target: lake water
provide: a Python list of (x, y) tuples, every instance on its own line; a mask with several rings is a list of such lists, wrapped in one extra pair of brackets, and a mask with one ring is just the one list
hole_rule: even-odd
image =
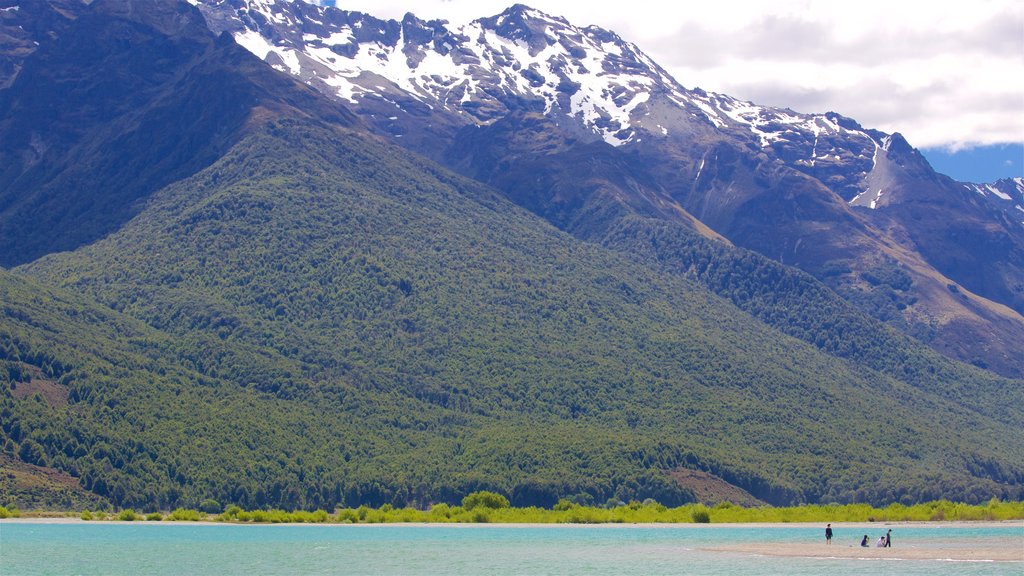
[[(782, 558), (757, 555), (751, 552), (715, 551), (714, 547), (759, 544), (821, 543), (823, 527), (802, 525), (744, 526), (644, 526), (622, 525), (581, 526), (395, 525), (217, 525), (142, 523), (34, 523), (21, 521), (0, 523), (0, 575), (68, 574), (145, 575), (368, 574), (506, 575), (535, 574), (640, 575), (667, 574), (723, 575), (727, 574), (854, 575), (903, 574), (937, 576), (958, 574), (987, 575), (1024, 574), (1024, 562), (984, 562), (835, 558)], [(1007, 547), (1020, 549), (1024, 559), (1024, 527), (1020, 525), (896, 525), (892, 525), (894, 548)], [(865, 532), (876, 539), (888, 526), (880, 524), (869, 528), (836, 526), (835, 546), (854, 547)]]

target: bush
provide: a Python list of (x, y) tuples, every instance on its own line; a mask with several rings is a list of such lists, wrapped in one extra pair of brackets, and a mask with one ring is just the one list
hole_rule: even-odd
[(337, 514), (337, 522), (342, 523), (358, 523), (360, 519), (358, 515), (355, 510), (349, 509), (340, 510)]
[(170, 519), (176, 521), (199, 521), (205, 518), (198, 510), (179, 508), (170, 513)]
[(139, 519), (134, 510), (130, 509), (122, 510), (118, 516), (118, 520), (123, 521), (134, 521)]
[(626, 505), (626, 503), (622, 501), (617, 498), (612, 497), (607, 500), (605, 504), (605, 508), (610, 510), (615, 508), (622, 507)]
[(218, 502), (214, 500), (210, 499), (206, 499), (201, 502), (199, 506), (199, 510), (205, 513), (210, 514), (217, 514), (221, 513), (223, 509), (222, 505)]
[(552, 509), (556, 511), (565, 511), (570, 510), (574, 508), (579, 507), (579, 505), (565, 498), (561, 498), (553, 507)]
[(694, 523), (710, 523), (710, 515), (708, 510), (702, 506), (703, 507), (696, 508), (691, 514), (691, 518)]
[(163, 521), (163, 515), (158, 512), (153, 512), (146, 515), (145, 518), (146, 521)]
[(0, 506), (0, 519), (2, 519), (9, 518), (11, 515), (9, 510), (5, 507)]
[(451, 514), (451, 509), (449, 505), (445, 503), (434, 504), (430, 509), (430, 515), (434, 517), (439, 517), (450, 518)]
[[(272, 523), (289, 523), (295, 521), (294, 515), (287, 512), (287, 511), (279, 509), (272, 509), (267, 512), (267, 519)], [(309, 515), (308, 511), (303, 514)]]
[(479, 491), (470, 494), (462, 499), (462, 507), (466, 510), (472, 510), (479, 507), (490, 509), (501, 509), (511, 507), (507, 498), (499, 494), (486, 491)]
[(568, 516), (566, 522), (573, 524), (593, 524), (602, 523), (607, 521), (606, 517), (600, 514), (597, 509), (586, 507), (575, 506), (573, 510)]
[[(83, 510), (80, 515), (81, 520), (86, 521), (90, 521), (94, 520), (93, 513), (88, 510)], [(0, 517), (4, 517), (1, 511), (0, 513)]]

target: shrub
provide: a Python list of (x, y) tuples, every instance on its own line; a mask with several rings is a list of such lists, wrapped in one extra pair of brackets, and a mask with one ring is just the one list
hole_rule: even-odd
[(239, 520), (239, 515), (243, 513), (243, 510), (238, 506), (233, 504), (226, 507), (224, 511), (221, 515), (221, 519), (225, 521), (234, 520)]
[(399, 510), (390, 516), (389, 521), (395, 522), (393, 521), (408, 523), (419, 521), (424, 517), (423, 513), (414, 508), (407, 507)]
[(605, 504), (605, 508), (610, 510), (616, 508), (621, 507), (626, 505), (624, 502), (616, 498), (612, 497), (607, 500)]
[(490, 519), (488, 513), (482, 509), (478, 509), (473, 513), (472, 518), (472, 522), (477, 523), (489, 523)]
[[(83, 510), (80, 515), (81, 520), (86, 521), (92, 521), (94, 518), (93, 513), (87, 510)], [(4, 517), (1, 511), (0, 513), (0, 517)]]
[(327, 521), (328, 515), (326, 511), (319, 509), (313, 512), (298, 510), (289, 514), (288, 512), (278, 510), (272, 511), (274, 514), (271, 519), (272, 522), (283, 523), (323, 523)]
[(11, 515), (9, 510), (5, 507), (0, 506), (0, 519), (2, 519), (9, 518)]
[[(295, 521), (294, 516), (283, 510), (279, 509), (271, 509), (268, 513), (268, 518), (271, 523), (287, 523)], [(308, 511), (303, 514), (309, 515)]]
[(556, 511), (566, 511), (575, 508), (579, 507), (579, 505), (565, 498), (561, 498), (553, 507), (552, 509)]
[(462, 503), (462, 507), (466, 510), (472, 510), (478, 507), (490, 509), (497, 509), (508, 508), (510, 504), (507, 498), (499, 494), (486, 491), (479, 491), (470, 494), (463, 498)]
[(595, 509), (576, 506), (568, 516), (567, 522), (574, 524), (593, 524), (600, 523), (604, 520), (597, 514)]
[(658, 512), (665, 512), (668, 508), (652, 498), (648, 498), (643, 501), (643, 507), (652, 509)]
[(163, 515), (158, 512), (153, 512), (146, 515), (145, 518), (146, 521), (163, 521)]
[(705, 507), (701, 506), (693, 510), (691, 514), (691, 518), (694, 523), (710, 523), (710, 516), (709, 512)]
[(342, 523), (358, 523), (360, 519), (358, 515), (355, 510), (349, 509), (340, 510), (337, 514), (337, 522)]
[(176, 521), (201, 521), (204, 517), (199, 511), (191, 509), (179, 508), (170, 513), (170, 519)]
[(139, 518), (136, 514), (133, 509), (126, 509), (122, 510), (118, 516), (118, 520), (123, 521), (134, 521)]
[(450, 518), (451, 514), (451, 509), (449, 505), (445, 503), (434, 504), (430, 509), (430, 515), (435, 517), (439, 517)]
[(365, 521), (369, 512), (369, 508), (365, 505), (361, 505), (356, 511), (358, 517), (360, 521)]
[(223, 509), (222, 505), (218, 502), (214, 500), (210, 499), (206, 499), (201, 502), (199, 506), (199, 510), (205, 513), (210, 514), (217, 514), (221, 513)]

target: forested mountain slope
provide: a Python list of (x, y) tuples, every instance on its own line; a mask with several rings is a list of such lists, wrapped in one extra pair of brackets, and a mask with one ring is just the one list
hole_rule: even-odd
[[(262, 350), (297, 366), (270, 379), (249, 373), (252, 385), (278, 397), (284, 406), (308, 405), (306, 415), (291, 414), (292, 426), (313, 431), (321, 419), (346, 424), (351, 432), (376, 429), (393, 441), (358, 453), (337, 444), (349, 435), (332, 432), (334, 451), (316, 434), (296, 443), (322, 455), (322, 476), (332, 477), (354, 467), (366, 471), (386, 494), (426, 500), (486, 484), (533, 503), (584, 490), (600, 500), (627, 491), (678, 500), (660, 474), (677, 467), (705, 467), (766, 501), (879, 499), (1019, 490), (1020, 450), (1012, 440), (1022, 423), (1018, 386), (973, 369), (950, 374), (931, 391), (829, 356), (776, 332), (696, 286), (566, 236), (482, 188), (362, 135), (299, 121), (281, 120), (268, 124), (206, 170), (159, 193), (139, 216), (109, 238), (70, 254), (50, 256), (21, 269), (41, 280), (74, 289), (180, 339), (202, 338)], [(364, 395), (378, 399), (368, 413), (356, 409)], [(301, 464), (297, 477), (316, 475)]]
[[(79, 142), (99, 141), (81, 175), (97, 165), (94, 199), (116, 205), (117, 178), (127, 179), (152, 150), (112, 145), (108, 130), (159, 101), (169, 107), (139, 128), (138, 141), (180, 145), (160, 137), (193, 108), (169, 94), (191, 85), (197, 45), (209, 70), (251, 66), (269, 76), (213, 76), (223, 98), (258, 93), (243, 110), (200, 123), (220, 143), (211, 156), (112, 212), (108, 231), (0, 273), (0, 443), (9, 458), (72, 474), (90, 491), (120, 506), (173, 508), (210, 498), (251, 508), (454, 502), (475, 489), (499, 490), (519, 505), (550, 505), (566, 495), (597, 501), (654, 497), (670, 505), (693, 497), (670, 473), (685, 468), (707, 471), (769, 503), (1020, 498), (1024, 489), (1024, 450), (1017, 441), (1024, 424), (1022, 383), (938, 357), (843, 305), (817, 281), (680, 229), (620, 218), (584, 242), (507, 199), (503, 193), (372, 135), (346, 111), (204, 29), (182, 5), (167, 1), (98, 0), (68, 24), (132, 40), (104, 44), (113, 54), (80, 71), (83, 79), (128, 77), (123, 52), (140, 45), (161, 47), (160, 90), (125, 87), (123, 99), (135, 101), (108, 121), (80, 125)], [(45, 62), (53, 79), (71, 72), (42, 56), (94, 41), (85, 30), (55, 36), (23, 62), (10, 90)], [(69, 226), (50, 231), (74, 236), (77, 219), (96, 221), (88, 202), (65, 214)], [(82, 100), (69, 99), (66, 114), (77, 115)], [(30, 203), (44, 183), (17, 196)], [(167, 26), (161, 15), (171, 13), (183, 27)], [(48, 216), (44, 203), (24, 214)], [(25, 136), (5, 123), (3, 135)]]

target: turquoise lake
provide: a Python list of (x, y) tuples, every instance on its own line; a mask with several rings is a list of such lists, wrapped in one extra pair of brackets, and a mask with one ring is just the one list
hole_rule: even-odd
[[(718, 551), (714, 547), (750, 544), (821, 543), (821, 526), (646, 526), (618, 525), (587, 526), (389, 525), (208, 525), (141, 523), (33, 523), (0, 522), (0, 575), (70, 574), (141, 575), (369, 574), (506, 575), (546, 574), (629, 575), (680, 574), (723, 575), (727, 574), (850, 575), (906, 574), (915, 575), (1024, 575), (1024, 562), (970, 562), (966, 561), (768, 557), (746, 552)], [(1024, 560), (1024, 525), (991, 526), (947, 525), (892, 525), (894, 548), (1007, 547), (1019, 549)], [(836, 528), (835, 546), (852, 547), (865, 532), (876, 538), (887, 526)]]

